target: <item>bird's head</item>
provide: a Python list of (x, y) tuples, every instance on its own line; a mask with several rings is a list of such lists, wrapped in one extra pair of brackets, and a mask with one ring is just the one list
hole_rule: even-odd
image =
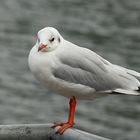
[(43, 52), (49, 52), (57, 48), (60, 44), (60, 43), (62, 40), (63, 39), (59, 32), (54, 28), (52, 27), (47, 27), (42, 29), (38, 32), (37, 36), (37, 40), (36, 45), (39, 53), (40, 51)]

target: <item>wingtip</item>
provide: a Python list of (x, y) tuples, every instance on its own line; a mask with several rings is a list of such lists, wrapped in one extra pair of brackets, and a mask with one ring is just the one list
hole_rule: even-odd
[(138, 89), (136, 91), (140, 92), (140, 87), (138, 87)]
[(117, 89), (112, 91), (113, 94), (117, 94), (126, 95), (132, 95), (136, 96), (134, 95), (139, 96), (140, 94), (139, 90), (140, 92), (140, 86), (139, 89), (135, 91), (126, 90), (122, 89)]

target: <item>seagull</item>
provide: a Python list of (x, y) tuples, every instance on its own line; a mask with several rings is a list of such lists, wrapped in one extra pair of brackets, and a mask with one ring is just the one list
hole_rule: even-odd
[(94, 52), (86, 48), (78, 46), (64, 39), (58, 31), (58, 30), (52, 27), (46, 27), (38, 31), (36, 44), (34, 45), (29, 54), (28, 61), (29, 67), (34, 76), (46, 87), (53, 92), (61, 95), (66, 97), (70, 99), (69, 104), (69, 111), (68, 120), (65, 122), (58, 122), (54, 123), (54, 127), (60, 126), (56, 133), (62, 134), (69, 128), (73, 127), (74, 123), (74, 116), (76, 105), (77, 100), (94, 100), (95, 98), (113, 94), (130, 95), (140, 95), (140, 73), (111, 63), (100, 56)]

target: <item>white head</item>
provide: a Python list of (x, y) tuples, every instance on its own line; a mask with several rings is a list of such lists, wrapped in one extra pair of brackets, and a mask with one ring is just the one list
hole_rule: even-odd
[(38, 32), (37, 36), (37, 40), (36, 45), (38, 48), (38, 53), (39, 51), (44, 52), (48, 52), (53, 50), (57, 48), (60, 44), (63, 38), (62, 37), (60, 34), (55, 28), (51, 27), (47, 27), (42, 29)]

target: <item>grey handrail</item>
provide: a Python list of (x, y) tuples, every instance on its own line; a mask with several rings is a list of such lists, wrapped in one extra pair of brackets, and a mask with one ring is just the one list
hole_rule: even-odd
[(92, 134), (76, 129), (72, 128), (73, 129), (68, 129), (63, 135), (57, 134), (56, 135), (56, 131), (58, 128), (57, 126), (54, 130), (54, 128), (52, 128), (52, 124), (20, 124), (16, 125), (0, 125), (0, 140), (110, 140), (106, 138), (105, 138)]

